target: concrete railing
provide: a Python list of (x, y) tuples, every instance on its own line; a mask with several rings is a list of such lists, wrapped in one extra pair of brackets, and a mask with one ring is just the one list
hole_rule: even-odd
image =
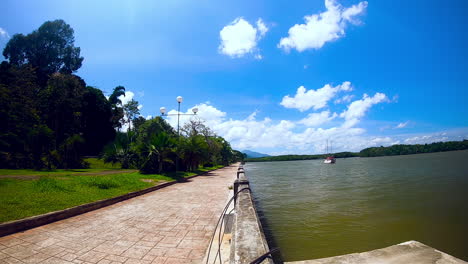
[[(242, 166), (240, 166), (238, 170), (236, 181), (234, 183), (234, 195), (238, 193), (235, 199), (235, 211), (232, 229), (232, 235), (230, 255), (230, 263), (241, 264), (251, 263), (260, 257), (265, 255), (270, 251), (257, 213), (253, 201), (251, 194), (249, 182), (246, 177)], [(267, 258), (260, 263), (274, 263), (271, 259)]]

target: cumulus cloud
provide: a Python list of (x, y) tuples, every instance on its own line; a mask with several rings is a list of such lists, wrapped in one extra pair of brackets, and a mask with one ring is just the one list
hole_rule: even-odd
[(7, 31), (4, 29), (0, 27), (0, 37), (5, 38), (10, 38), (10, 37)]
[(404, 143), (407, 144), (422, 144), (436, 142), (441, 142), (450, 140), (446, 133), (434, 133), (436, 134), (423, 135), (411, 137), (404, 140)]
[(327, 123), (334, 119), (338, 116), (336, 113), (331, 114), (330, 111), (326, 110), (328, 111), (323, 111), (319, 113), (312, 113), (310, 114), (305, 118), (297, 122), (300, 124), (303, 124), (309, 127), (316, 127), (323, 124)]
[[(268, 28), (262, 20), (263, 19), (258, 19), (256, 23), (256, 28), (247, 21), (241, 17), (238, 17), (228, 25), (223, 28), (220, 32), (220, 36), (221, 42), (218, 49), (220, 53), (227, 55), (233, 58), (238, 58), (242, 57), (246, 54), (251, 53), (258, 52), (257, 45), (258, 41), (263, 38), (268, 30)], [(256, 54), (255, 57), (257, 60), (262, 58), (260, 54)]]
[(363, 98), (355, 101), (348, 105), (347, 109), (340, 114), (340, 117), (344, 118), (345, 120), (343, 127), (352, 127), (356, 125), (365, 114), (372, 106), (372, 105), (380, 103), (388, 100), (387, 96), (382, 93), (377, 93), (372, 97), (370, 97), (366, 94), (364, 94)]
[[(124, 105), (133, 99), (134, 99), (135, 95), (132, 91), (126, 91), (124, 95), (119, 96), (120, 101), (121, 99), (122, 105), (122, 106)], [(127, 131), (129, 127), (128, 120), (127, 116), (125, 114), (124, 116), (121, 129), (119, 130), (123, 131)], [(142, 106), (144, 105), (140, 104), (137, 106), (138, 110), (140, 110), (144, 107)], [(151, 116), (147, 116), (146, 119), (151, 119)], [(131, 120), (130, 122), (133, 127), (133, 124)]]
[[(186, 123), (193, 119), (201, 119), (206, 122), (206, 125), (212, 128), (216, 125), (222, 122), (225, 118), (226, 112), (221, 111), (209, 104), (209, 102), (198, 104), (193, 107), (189, 108), (186, 112), (180, 112), (180, 114), (193, 114), (192, 108), (198, 108), (198, 112), (197, 115), (184, 115), (180, 116), (180, 125), (182, 126)], [(167, 121), (175, 128), (177, 128), (177, 110), (172, 110), (168, 111), (168, 116)]]
[(126, 91), (124, 95), (119, 96), (120, 101), (121, 99), (122, 105), (124, 105), (133, 99), (135, 95), (134, 93), (130, 91)]
[(402, 123), (400, 123), (394, 128), (398, 128), (397, 129), (406, 127), (409, 123), (409, 121)]
[[(268, 117), (258, 118), (258, 111), (254, 111), (243, 119), (235, 119), (229, 118), (227, 113), (209, 104), (203, 103), (197, 105), (200, 114), (196, 116), (181, 116), (181, 125), (193, 118), (199, 118), (205, 120), (207, 125), (217, 134), (223, 137), (230, 142), (233, 148), (240, 150), (249, 149), (271, 154), (310, 154), (325, 153), (326, 140), (332, 140), (333, 151), (358, 151), (366, 147), (386, 146), (401, 143), (417, 143), (422, 142), (426, 143), (448, 139), (461, 140), (460, 135), (468, 135), (468, 129), (452, 132), (453, 135), (442, 133), (431, 135), (375, 136), (367, 134), (365, 129), (357, 127), (346, 127), (341, 124), (328, 128), (317, 127), (320, 122), (316, 121), (316, 126), (301, 127), (297, 125), (305, 123), (306, 118), (298, 122), (287, 120), (273, 120)], [(366, 95), (360, 100), (353, 102), (350, 106), (346, 114), (353, 118), (357, 117), (362, 118), (370, 107), (374, 103), (386, 101), (386, 96), (378, 93), (372, 97)], [(325, 110), (315, 115), (308, 115), (314, 117), (318, 120), (331, 119), (342, 120), (337, 118), (336, 114)], [(177, 129), (177, 116), (169, 118), (170, 124)], [(310, 118), (309, 124), (313, 124), (314, 118)], [(169, 113), (178, 113), (174, 109)], [(346, 123), (347, 119), (343, 119), (342, 124)], [(190, 109), (186, 113), (192, 113)]]
[(343, 91), (351, 91), (352, 87), (350, 82), (343, 82), (342, 84), (334, 87), (329, 84), (327, 84), (321, 88), (316, 90), (311, 89), (307, 91), (304, 86), (300, 86), (297, 90), (296, 94), (293, 98), (288, 95), (284, 96), (280, 104), (287, 108), (292, 108), (297, 109), (302, 112), (312, 108), (316, 110), (326, 107), (329, 100), (333, 98), (338, 92)]
[(326, 11), (318, 14), (309, 15), (304, 17), (305, 24), (297, 24), (290, 28), (288, 37), (283, 38), (282, 37), (278, 46), (288, 52), (292, 49), (295, 49), (300, 52), (309, 49), (320, 49), (325, 43), (339, 39), (345, 35), (345, 29), (348, 23), (359, 24), (359, 20), (355, 17), (364, 13), (368, 4), (366, 0), (348, 8), (345, 8), (339, 4), (334, 0), (325, 0)]
[(347, 103), (351, 101), (354, 96), (355, 95), (346, 95), (334, 101), (335, 104), (343, 103)]

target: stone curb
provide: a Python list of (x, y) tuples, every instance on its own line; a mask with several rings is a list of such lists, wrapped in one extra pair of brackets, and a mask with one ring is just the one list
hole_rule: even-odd
[[(171, 181), (137, 191), (132, 192), (119, 196), (85, 204), (57, 211), (13, 221), (0, 224), (0, 237), (1, 237), (44, 225), (71, 217), (108, 206), (126, 200), (166, 187), (178, 183), (178, 181)], [(186, 180), (203, 175), (219, 169), (207, 171), (200, 174), (191, 176), (184, 178)], [(220, 169), (227, 167), (227, 166), (219, 168)]]

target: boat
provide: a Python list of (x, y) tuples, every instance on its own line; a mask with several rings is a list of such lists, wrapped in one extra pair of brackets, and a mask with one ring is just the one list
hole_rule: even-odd
[(336, 162), (336, 158), (332, 155), (330, 154), (331, 150), (331, 142), (330, 145), (330, 152), (328, 152), (328, 139), (327, 141), (327, 150), (326, 150), (329, 156), (327, 156), (323, 162), (325, 164), (335, 164)]
[(336, 158), (333, 156), (328, 156), (323, 162), (323, 163), (328, 164), (332, 164), (336, 163)]

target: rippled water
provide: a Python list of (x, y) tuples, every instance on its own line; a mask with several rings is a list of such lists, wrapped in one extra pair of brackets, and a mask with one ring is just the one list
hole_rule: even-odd
[(416, 240), (462, 259), (468, 260), (468, 151), (449, 152), (390, 157), (338, 159), (335, 165), (323, 164), (321, 160), (251, 163), (244, 165), (254, 193), (254, 198), (269, 235), (269, 240), (279, 247), (284, 261), (291, 261), (326, 257), (381, 248), (409, 240)]

